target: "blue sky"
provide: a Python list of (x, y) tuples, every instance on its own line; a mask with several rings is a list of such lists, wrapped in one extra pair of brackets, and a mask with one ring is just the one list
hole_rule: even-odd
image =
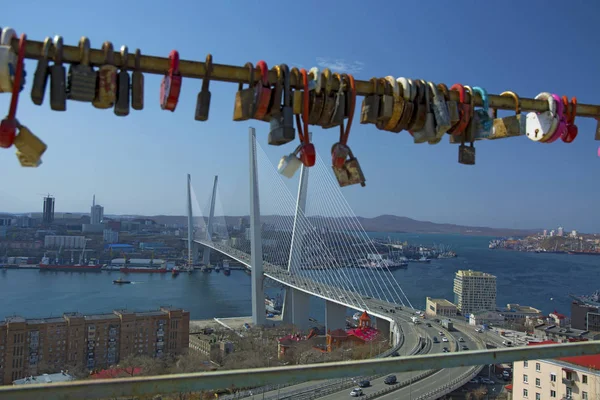
[[(82, 1), (45, 2), (22, 0), (3, 10), (0, 26), (10, 26), (36, 40), (59, 34), (72, 46), (85, 34), (96, 49), (107, 39), (117, 48), (124, 44), (145, 54), (166, 56), (176, 48), (183, 59), (203, 60), (209, 51), (217, 63), (241, 65), (263, 59), (271, 66), (280, 62), (307, 68), (328, 64), (353, 71), (358, 79), (389, 75), (482, 86), (494, 94), (510, 89), (527, 98), (544, 91), (577, 96), (580, 103), (598, 103), (600, 61), (596, 49), (598, 6), (593, 2), (503, 1), (488, 7), (487, 2), (392, 2), (303, 2), (267, 1), (169, 2), (104, 1), (102, 6)], [(13, 149), (0, 151), (0, 210), (10, 212), (41, 211), (42, 193), (55, 194), (57, 211), (88, 211), (93, 193), (108, 213), (184, 214), (186, 173), (191, 173), (200, 203), (208, 196), (213, 175), (220, 175), (222, 205), (228, 215), (247, 213), (247, 127), (256, 126), (260, 142), (274, 161), (292, 148), (267, 147), (268, 124), (256, 121), (237, 123), (231, 121), (236, 85), (211, 82), (212, 100), (209, 122), (194, 121), (195, 102), (202, 81), (184, 78), (182, 93), (176, 112), (161, 111), (158, 100), (161, 76), (146, 75), (145, 109), (123, 118), (114, 116), (112, 110), (99, 110), (86, 103), (68, 102), (68, 112), (51, 112), (47, 97), (42, 107), (34, 106), (29, 96), (35, 61), (26, 62), (29, 80), (18, 109), (18, 118), (50, 146), (38, 170), (20, 168)], [(600, 215), (596, 208), (600, 190), (596, 185), (600, 162), (596, 154), (599, 142), (593, 140), (596, 120), (579, 118), (579, 136), (574, 143), (538, 144), (523, 137), (477, 144), (477, 166), (470, 167), (457, 164), (457, 147), (444, 142), (436, 146), (413, 144), (409, 133), (391, 134), (355, 122), (349, 143), (363, 166), (368, 186), (343, 189), (357, 216), (374, 216), (386, 213), (442, 222), (517, 228), (565, 226), (569, 230), (598, 231)], [(325, 160), (337, 133), (314, 128), (314, 142)], [(7, 110), (11, 95), (0, 95), (0, 109)]]

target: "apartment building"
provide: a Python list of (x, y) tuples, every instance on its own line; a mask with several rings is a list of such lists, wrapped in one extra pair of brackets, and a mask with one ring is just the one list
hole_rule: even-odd
[(482, 272), (470, 270), (460, 270), (456, 272), (454, 282), (454, 289), (455, 299), (454, 303), (463, 315), (478, 311), (489, 310), (496, 310), (496, 276)]
[(137, 312), (126, 310), (116, 310), (112, 313), (91, 315), (72, 312), (59, 317), (36, 319), (27, 319), (17, 316), (9, 317), (0, 323), (0, 383), (10, 384), (14, 381), (28, 376), (82, 367), (90, 370), (96, 368), (105, 368), (118, 363), (120, 359), (130, 355), (144, 355), (159, 357), (166, 353), (177, 354), (189, 347), (189, 312), (181, 309), (162, 307), (157, 311)]
[[(600, 398), (600, 355), (592, 355), (590, 356), (582, 356), (568, 357), (555, 360), (534, 360), (514, 362), (513, 367), (513, 400), (554, 400), (595, 400)], [(546, 344), (554, 344), (558, 342), (546, 341), (547, 342), (531, 343), (529, 345)]]

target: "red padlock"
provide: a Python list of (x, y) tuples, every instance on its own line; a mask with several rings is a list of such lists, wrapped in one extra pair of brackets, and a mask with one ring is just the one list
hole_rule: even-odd
[(26, 35), (21, 33), (19, 44), (19, 48), (15, 74), (13, 82), (12, 95), (8, 116), (0, 122), (0, 147), (5, 148), (10, 148), (13, 144), (16, 134), (17, 127), (16, 114), (19, 95), (21, 88), (21, 83), (24, 73), (24, 60), (26, 40)]
[(461, 135), (465, 130), (470, 122), (472, 110), (470, 104), (465, 102), (465, 90), (463, 85), (457, 83), (452, 86), (449, 90), (457, 90), (459, 93), (459, 98), (458, 107), (460, 119), (448, 132), (453, 135)]
[(574, 123), (576, 114), (577, 106), (577, 101), (576, 97), (571, 97), (571, 111), (569, 114), (568, 107), (569, 104), (567, 96), (562, 96), (562, 101), (564, 105), (565, 112), (567, 116), (567, 129), (566, 134), (561, 137), (562, 141), (566, 143), (572, 143), (576, 137), (578, 133), (578, 127)]
[(163, 77), (161, 84), (160, 98), (161, 102), (161, 108), (165, 110), (175, 111), (178, 101), (181, 89), (182, 81), (182, 77), (179, 71), (179, 54), (176, 50), (172, 50), (169, 55), (170, 63), (168, 74)]
[(305, 69), (301, 69), (300, 74), (302, 75), (304, 92), (303, 93), (302, 125), (298, 113), (296, 116), (296, 122), (298, 130), (298, 134), (301, 141), (301, 147), (299, 153), (300, 159), (306, 167), (311, 167), (315, 165), (316, 161), (316, 151), (314, 145), (310, 141), (308, 124), (309, 112), (309, 98), (308, 75)]
[(356, 102), (356, 90), (355, 81), (352, 75), (348, 74), (343, 74), (343, 78), (348, 80), (350, 89), (350, 106), (347, 125), (344, 129), (343, 120), (340, 126), (340, 137), (339, 142), (334, 144), (331, 151), (332, 157), (332, 164), (334, 168), (343, 168), (349, 155), (350, 155), (351, 151), (347, 144), (354, 114)]
[(268, 74), (269, 70), (265, 61), (262, 60), (257, 63), (256, 68), (260, 70), (261, 75), (261, 79), (255, 87), (255, 96), (254, 100), (255, 108), (255, 113), (254, 118), (258, 120), (265, 120), (266, 117), (269, 111), (271, 96), (272, 91), (268, 79)]

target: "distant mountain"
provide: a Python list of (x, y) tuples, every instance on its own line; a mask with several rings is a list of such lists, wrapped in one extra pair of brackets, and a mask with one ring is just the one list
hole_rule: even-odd
[[(383, 215), (373, 218), (357, 217), (364, 229), (371, 232), (418, 233), (463, 234), (467, 235), (490, 236), (524, 236), (541, 231), (533, 229), (524, 230), (518, 229), (501, 228), (479, 227), (466, 226), (453, 224), (443, 224), (426, 221), (420, 221), (406, 217), (391, 215)], [(158, 223), (167, 224), (187, 224), (187, 217), (183, 216), (175, 216), (157, 215), (159, 216), (146, 217), (154, 220)], [(226, 216), (226, 222), (228, 226), (237, 225), (241, 216)], [(267, 215), (262, 217), (263, 222), (269, 223), (275, 218), (281, 218), (281, 216), (275, 216)], [(324, 222), (322, 218), (318, 218), (321, 224)], [(245, 216), (246, 219), (249, 220), (249, 216)], [(223, 217), (217, 217), (222, 220)]]

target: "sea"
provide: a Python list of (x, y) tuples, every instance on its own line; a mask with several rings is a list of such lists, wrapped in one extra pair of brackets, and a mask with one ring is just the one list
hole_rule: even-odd
[[(85, 273), (77, 272), (42, 272), (38, 270), (10, 270), (0, 271), (0, 318), (15, 315), (31, 318), (57, 316), (74, 311), (86, 314), (110, 312), (115, 309), (127, 309), (139, 311), (154, 310), (161, 306), (181, 307), (190, 311), (192, 319), (209, 319), (217, 317), (251, 316), (251, 287), (250, 276), (242, 270), (233, 270), (229, 277), (217, 272), (185, 274), (173, 277), (169, 274), (131, 274), (126, 277), (135, 283), (128, 285), (114, 285), (112, 281), (122, 275), (118, 272)], [(396, 234), (372, 232), (371, 237), (389, 237), (393, 240), (406, 241), (413, 244), (450, 246), (459, 256), (451, 259), (433, 260), (429, 263), (409, 263), (408, 269), (393, 270), (393, 275), (413, 306), (424, 309), (426, 297), (443, 298), (453, 301), (453, 280), (455, 272), (460, 269), (472, 269), (497, 275), (497, 305), (501, 307), (511, 303), (536, 307), (547, 313), (556, 311), (570, 315), (570, 294), (589, 294), (600, 288), (600, 256), (556, 254), (540, 254), (488, 249), (488, 243), (493, 237), (432, 234)], [(322, 322), (324, 315), (324, 302), (311, 296), (311, 317)], [(269, 296), (282, 295), (281, 288), (267, 286)]]

